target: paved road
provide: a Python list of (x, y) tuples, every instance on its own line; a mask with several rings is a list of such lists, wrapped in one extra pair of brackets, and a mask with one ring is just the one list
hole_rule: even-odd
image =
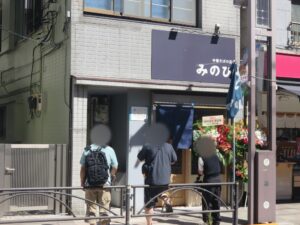
[[(292, 203), (286, 204), (277, 204), (276, 209), (276, 223), (280, 225), (300, 225), (300, 203)], [(177, 224), (182, 225), (199, 225), (204, 224), (201, 218), (201, 215), (193, 214), (195, 215), (178, 215), (159, 217), (154, 218), (154, 224), (175, 225)], [(89, 225), (81, 220), (78, 221), (53, 221), (34, 223), (19, 223), (17, 224), (30, 225)], [(18, 216), (2, 218), (7, 220), (18, 220), (23, 221), (27, 219), (45, 218), (49, 220), (56, 218), (71, 218), (65, 216), (43, 215), (36, 215), (34, 216)], [(247, 208), (241, 207), (239, 210), (239, 224), (247, 224), (246, 217), (247, 219)], [(221, 225), (227, 225), (232, 224), (232, 213), (222, 213), (222, 221)], [(145, 224), (145, 218), (132, 218), (131, 225), (141, 225)], [(117, 225), (124, 224), (124, 219), (115, 219), (111, 221), (111, 225)], [(175, 212), (180, 212), (191, 208), (184, 208), (175, 208)], [(197, 207), (192, 209), (197, 210)], [(13, 225), (17, 225), (15, 222)]]

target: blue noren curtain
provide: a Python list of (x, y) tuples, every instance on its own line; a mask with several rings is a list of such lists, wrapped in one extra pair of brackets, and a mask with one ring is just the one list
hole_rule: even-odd
[(189, 149), (192, 143), (192, 136), (194, 109), (192, 108), (183, 107), (179, 106), (158, 106), (156, 112), (156, 121), (165, 124), (168, 128), (172, 136), (173, 140), (173, 145), (175, 149)]

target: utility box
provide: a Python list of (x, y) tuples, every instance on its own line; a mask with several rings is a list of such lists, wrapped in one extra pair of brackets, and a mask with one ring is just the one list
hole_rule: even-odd
[(254, 168), (255, 172), (254, 195), (254, 222), (257, 223), (275, 222), (276, 218), (276, 163), (275, 156), (274, 152), (267, 150), (260, 150), (255, 153), (255, 164)]

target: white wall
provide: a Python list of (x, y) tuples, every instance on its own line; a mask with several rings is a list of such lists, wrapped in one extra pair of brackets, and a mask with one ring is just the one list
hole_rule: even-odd
[[(88, 111), (87, 113), (88, 103), (87, 92), (86, 87), (82, 86), (75, 86), (73, 92), (74, 97), (73, 98), (73, 110), (72, 115), (73, 113), (72, 136), (72, 184), (70, 184), (74, 187), (80, 187), (80, 160), (83, 150), (87, 145), (87, 121)], [(73, 198), (72, 201), (72, 208), (75, 214), (84, 215), (85, 213), (85, 202), (79, 199)], [(84, 197), (84, 192), (80, 190), (76, 190), (71, 193), (78, 196)]]
[[(129, 120), (129, 151), (127, 157), (127, 180), (128, 184), (133, 185), (144, 185), (144, 177), (141, 172), (141, 168), (142, 164), (141, 162), (137, 168), (136, 166), (137, 156), (138, 152), (142, 149), (142, 145), (144, 144), (144, 137), (145, 127), (150, 124), (151, 118), (149, 114), (147, 120)], [(150, 93), (147, 91), (143, 91), (135, 90), (128, 93), (128, 109), (130, 114), (132, 107), (143, 107), (147, 108), (149, 113), (150, 113), (152, 109), (150, 102)], [(144, 195), (143, 188), (136, 188), (136, 197), (135, 199), (136, 209), (138, 212), (144, 205), (143, 198), (144, 200)]]

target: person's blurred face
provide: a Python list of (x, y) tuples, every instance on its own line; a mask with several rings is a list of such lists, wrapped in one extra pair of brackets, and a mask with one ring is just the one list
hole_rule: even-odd
[(213, 137), (209, 136), (202, 136), (197, 139), (194, 144), (194, 149), (201, 157), (205, 157), (207, 158), (215, 154), (216, 154), (216, 143)]
[(100, 146), (106, 145), (110, 142), (111, 138), (111, 132), (109, 127), (105, 125), (101, 124), (102, 125), (97, 125), (92, 128), (91, 133), (90, 140), (91, 138), (91, 143)]
[(146, 130), (144, 136), (145, 134), (145, 141), (151, 145), (160, 145), (166, 142), (169, 136), (169, 132), (167, 127), (164, 124), (160, 123), (153, 123), (155, 124), (151, 124)]

